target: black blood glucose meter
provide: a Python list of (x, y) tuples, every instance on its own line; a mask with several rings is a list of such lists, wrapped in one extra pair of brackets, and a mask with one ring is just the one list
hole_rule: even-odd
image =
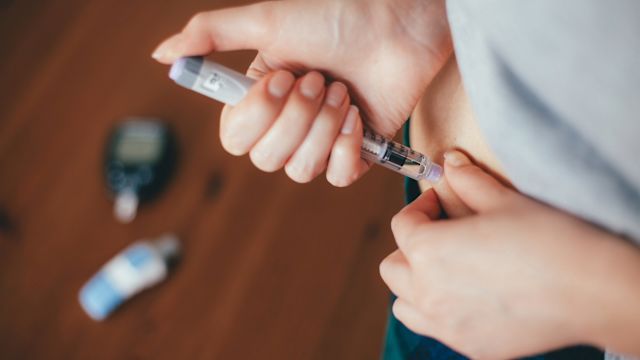
[(176, 165), (177, 155), (176, 142), (168, 126), (157, 119), (151, 118), (130, 118), (118, 125), (111, 135), (107, 147), (105, 163), (105, 172), (107, 187), (115, 197), (114, 214), (119, 221), (126, 223), (132, 221), (135, 217), (139, 203), (147, 202), (157, 196), (165, 187), (169, 181)]

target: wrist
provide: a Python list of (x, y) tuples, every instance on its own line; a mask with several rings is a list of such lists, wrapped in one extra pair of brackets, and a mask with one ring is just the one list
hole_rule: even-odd
[[(391, 27), (388, 33), (396, 35), (390, 39), (393, 43), (407, 43), (407, 38), (414, 47), (414, 52), (423, 54), (422, 60), (435, 62), (441, 65), (450, 57), (452, 50), (451, 35), (447, 18), (446, 7), (446, 0), (387, 0), (379, 2), (372, 2), (364, 0), (368, 7), (377, 6), (376, 13), (384, 17), (379, 23)], [(402, 38), (401, 42), (396, 38)], [(426, 67), (427, 63), (421, 65)]]
[(581, 291), (583, 327), (580, 331), (581, 342), (588, 343), (617, 352), (632, 354), (640, 354), (640, 347), (638, 337), (640, 333), (640, 249), (623, 239), (596, 229), (592, 235), (588, 252), (590, 256), (584, 258), (590, 263), (584, 267), (590, 269), (584, 272)]

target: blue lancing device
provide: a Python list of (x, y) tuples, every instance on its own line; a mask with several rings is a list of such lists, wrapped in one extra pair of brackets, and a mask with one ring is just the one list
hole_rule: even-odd
[(101, 321), (105, 319), (124, 302), (143, 290), (153, 286), (166, 278), (170, 262), (176, 259), (180, 250), (180, 243), (175, 235), (167, 234), (153, 240), (145, 240), (136, 242), (118, 254), (102, 267), (82, 288), (79, 293), (79, 302), (87, 314), (96, 321)]

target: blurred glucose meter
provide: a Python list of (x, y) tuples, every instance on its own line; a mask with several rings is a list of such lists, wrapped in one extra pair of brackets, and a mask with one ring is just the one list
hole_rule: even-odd
[(175, 140), (168, 127), (157, 119), (149, 118), (130, 118), (118, 125), (114, 130), (108, 142), (105, 161), (105, 174), (108, 189), (112, 192), (115, 198), (114, 209), (114, 217), (125, 224), (132, 221), (135, 217), (139, 203), (151, 200), (162, 191), (170, 179), (175, 167), (176, 159), (176, 147)]

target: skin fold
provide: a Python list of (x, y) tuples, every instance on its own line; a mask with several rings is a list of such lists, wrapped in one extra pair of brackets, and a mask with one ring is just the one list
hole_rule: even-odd
[[(412, 148), (429, 156), (437, 161), (442, 161), (444, 152), (449, 149), (457, 149), (471, 155), (475, 163), (502, 180), (504, 184), (509, 184), (506, 176), (498, 160), (486, 142), (475, 120), (459, 74), (455, 58), (453, 55), (430, 84), (414, 110), (411, 118), (410, 137)], [(451, 217), (460, 217), (471, 213), (469, 209), (457, 198), (448, 185), (447, 181), (443, 181), (435, 185), (435, 190), (446, 214)], [(423, 180), (420, 185), (423, 192), (433, 185)]]

